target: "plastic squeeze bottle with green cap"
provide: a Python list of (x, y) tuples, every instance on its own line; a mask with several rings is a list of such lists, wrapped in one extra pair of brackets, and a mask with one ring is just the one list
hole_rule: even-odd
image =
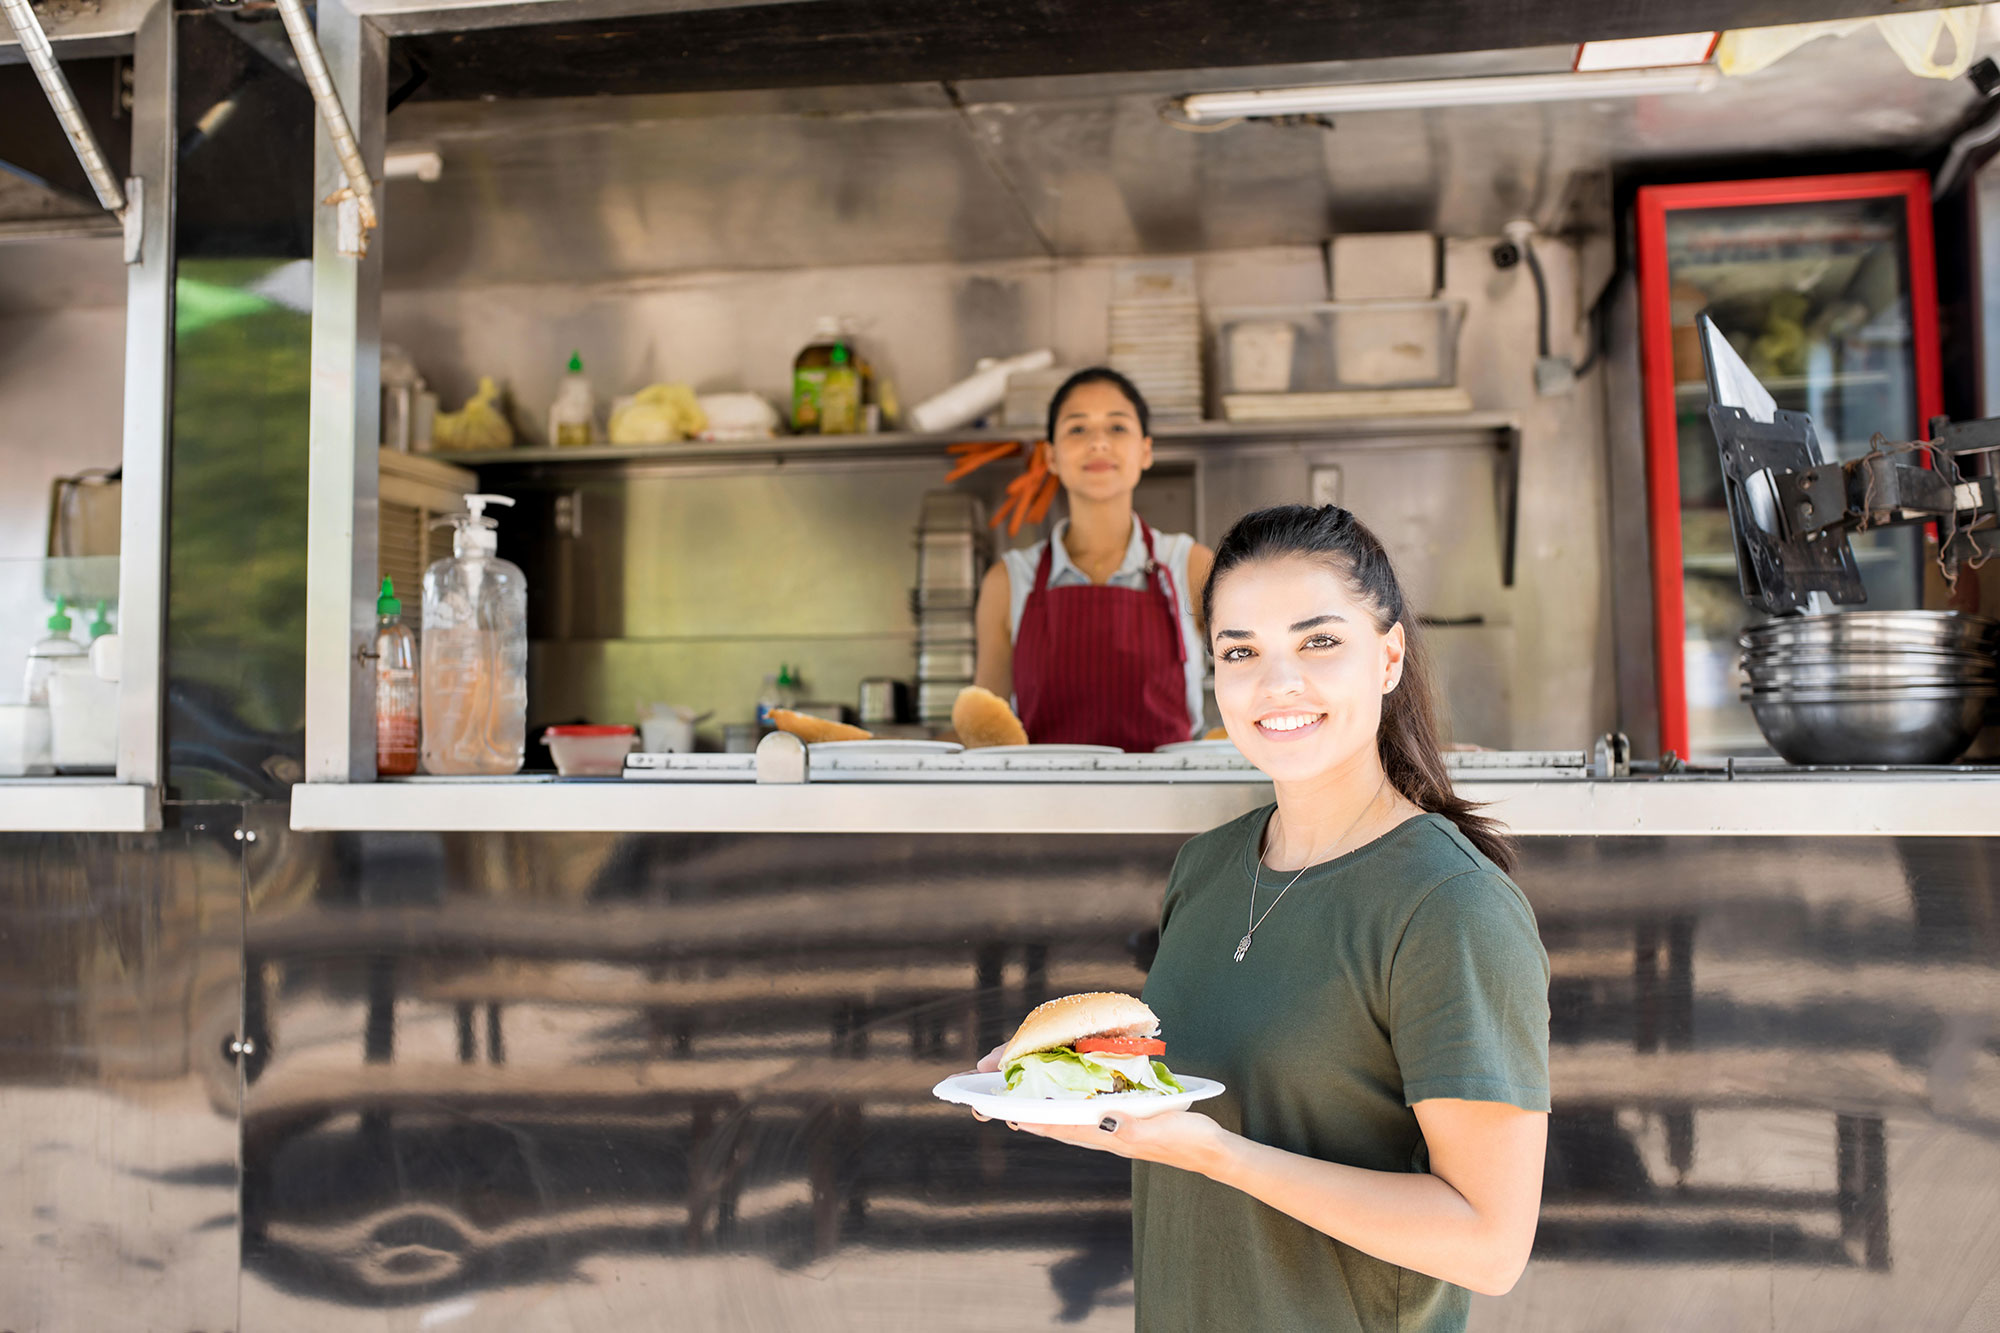
[(404, 776), (416, 773), (419, 755), (420, 697), (414, 635), (400, 620), (401, 607), (390, 578), (384, 576), (377, 605), (378, 625), (374, 643), (377, 773), (381, 776)]
[(94, 617), (88, 627), (88, 636), (93, 643), (99, 638), (111, 632), (112, 627), (108, 617), (108, 602), (102, 599), (97, 602)]
[(829, 354), (829, 362), (821, 389), (819, 429), (822, 434), (848, 434), (857, 432), (861, 428), (862, 390), (860, 374), (846, 342), (836, 342)]
[(593, 442), (594, 398), (590, 382), (584, 374), (579, 352), (574, 352), (550, 410), (548, 436), (550, 445), (562, 447), (587, 446)]
[(47, 707), (49, 702), (48, 681), (57, 671), (81, 665), (88, 652), (87, 647), (71, 638), (73, 620), (65, 613), (66, 599), (58, 596), (53, 614), (46, 620), (47, 636), (33, 645), (27, 658), (24, 685), (24, 702), (31, 706)]

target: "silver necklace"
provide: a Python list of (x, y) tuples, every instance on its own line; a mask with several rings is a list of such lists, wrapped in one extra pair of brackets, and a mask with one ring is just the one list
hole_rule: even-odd
[[(1234, 950), (1234, 960), (1239, 963), (1243, 961), (1252, 944), (1255, 931), (1261, 926), (1289, 890), (1315, 862), (1309, 853), (1308, 860), (1259, 916), (1256, 912), (1255, 901), (1260, 886), (1261, 852), (1257, 838), (1253, 834), (1252, 849), (1253, 885), (1249, 906), (1248, 929)], [(1351, 834), (1378, 799), (1387, 782), (1386, 774), (1382, 783), (1343, 833), (1330, 845), (1336, 848)]]

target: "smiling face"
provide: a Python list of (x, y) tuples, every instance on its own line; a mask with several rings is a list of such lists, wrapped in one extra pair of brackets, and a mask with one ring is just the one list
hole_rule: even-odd
[(1136, 408), (1114, 384), (1094, 380), (1074, 387), (1060, 404), (1052, 444), (1056, 476), (1074, 499), (1107, 500), (1131, 493), (1153, 461), (1152, 438), (1142, 433)]
[(1384, 697), (1401, 679), (1406, 637), (1400, 624), (1378, 631), (1372, 608), (1360, 602), (1346, 580), (1326, 563), (1298, 555), (1236, 565), (1214, 588), (1211, 607), (1211, 644), (1215, 659), (1215, 697), (1228, 736), (1255, 766), (1280, 782), (1300, 782), (1338, 775), (1356, 766), (1374, 763)]

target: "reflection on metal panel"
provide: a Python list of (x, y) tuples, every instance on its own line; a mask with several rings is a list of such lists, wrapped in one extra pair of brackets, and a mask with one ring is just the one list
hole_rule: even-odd
[(168, 782), (183, 799), (214, 799), (282, 793), (301, 773), (307, 407), (310, 345), (309, 216), (311, 106), (306, 92), (200, 13), (179, 18), (182, 62), (172, 441), (169, 481), (166, 718)]
[(9, 1146), (0, 1169), (0, 1325), (16, 1329), (111, 1329), (143, 1326), (162, 1329), (228, 1329), (236, 1326), (238, 1076), (224, 1049), (238, 1029), (241, 956), (241, 877), (232, 810), (196, 812), (162, 833), (126, 836), (13, 835), (0, 838), (0, 1136)]
[(872, 262), (890, 254), (903, 261), (978, 260), (1041, 253), (1043, 248), (1021, 210), (984, 163), (955, 113), (945, 110), (864, 116), (732, 116), (605, 123), (446, 142), (447, 168), (437, 183), (392, 185), (384, 240), (389, 284), (549, 280), (587, 282), (613, 275), (708, 267), (772, 268)]
[[(291, 834), (275, 810), (249, 852), (248, 1011), (262, 1062), (245, 1094), (245, 1330), (406, 1326), (428, 1319), (525, 1328), (653, 1327), (666, 1307), (688, 1328), (921, 1329), (960, 1319), (995, 1327), (1129, 1328), (1128, 1197), (1123, 1163), (978, 1124), (928, 1097), (936, 1078), (971, 1065), (1040, 997), (1086, 988), (1137, 989), (1175, 839)], [(1512, 1297), (1475, 1303), (1474, 1328), (1597, 1329), (1614, 1301), (1624, 1329), (1961, 1327), (2000, 1244), (2000, 864), (1989, 841), (1855, 842), (1827, 851), (1793, 840), (1534, 841), (1522, 873), (1552, 958), (1553, 1124), (1537, 1259)]]

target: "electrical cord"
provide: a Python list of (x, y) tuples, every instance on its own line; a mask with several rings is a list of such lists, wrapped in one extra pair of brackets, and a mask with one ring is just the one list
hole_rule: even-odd
[[(1551, 356), (1551, 338), (1549, 324), (1549, 302), (1546, 278), (1535, 249), (1532, 234), (1520, 237), (1518, 248), (1529, 270), (1535, 287), (1537, 304), (1537, 356), (1545, 360)], [(1587, 345), (1584, 358), (1572, 366), (1571, 375), (1578, 380), (1593, 369), (1599, 359), (1602, 341), (1602, 308), (1609, 289), (1591, 305), (1586, 315)]]
[(1550, 355), (1550, 341), (1548, 311), (1548, 295), (1545, 277), (1534, 247), (1532, 237), (1527, 237), (1522, 240), (1520, 248), (1531, 274), (1536, 292), (1537, 306), (1537, 356), (1546, 360)]

